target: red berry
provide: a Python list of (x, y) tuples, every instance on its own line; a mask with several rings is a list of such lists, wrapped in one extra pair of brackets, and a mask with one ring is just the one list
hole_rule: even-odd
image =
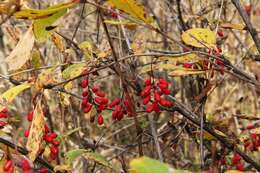
[(183, 63), (183, 67), (186, 68), (192, 68), (193, 64), (194, 63)]
[(148, 96), (150, 94), (152, 86), (151, 88), (150, 84), (149, 86), (147, 86), (142, 90), (141, 95), (143, 97)]
[(159, 103), (161, 106), (167, 107), (171, 107), (173, 105), (171, 101), (165, 99), (161, 99)]
[(97, 110), (101, 111), (105, 110), (106, 106), (107, 105), (101, 104), (103, 105), (99, 105), (97, 108)]
[(152, 85), (151, 84), (151, 79), (147, 79), (144, 81), (145, 85), (146, 86)]
[(155, 92), (154, 95), (155, 100), (158, 102), (160, 102), (161, 98), (161, 94), (159, 92)]
[(221, 60), (217, 59), (215, 62), (216, 64), (222, 67), (224, 67), (224, 62)]
[(168, 85), (167, 84), (169, 83), (164, 79), (159, 79), (159, 83), (162, 84)]
[(81, 86), (82, 88), (86, 88), (88, 85), (88, 80), (84, 79), (83, 81), (82, 79)]
[(219, 37), (223, 37), (224, 35), (223, 31), (218, 31), (217, 33)]
[(115, 120), (116, 120), (119, 113), (118, 111), (113, 111), (112, 114), (112, 119)]
[(8, 116), (8, 114), (6, 113), (0, 112), (0, 118), (7, 118)]
[(98, 91), (94, 93), (96, 94), (96, 95), (100, 97), (105, 97), (105, 93), (101, 91)]
[(1, 113), (8, 113), (8, 109), (7, 108), (3, 108), (5, 109), (2, 109)]
[(94, 86), (91, 88), (92, 92), (96, 93), (99, 89), (100, 88), (98, 88)]
[(98, 115), (98, 124), (101, 125), (104, 123), (104, 119), (102, 115), (100, 115), (102, 114)]
[(24, 171), (22, 172), (24, 173), (35, 173), (31, 170), (26, 170)]
[(3, 127), (8, 124), (8, 123), (4, 121), (0, 121), (0, 128)]
[(31, 112), (28, 112), (27, 116), (27, 120), (31, 122), (33, 119), (34, 112), (33, 111), (29, 111)]
[(105, 98), (99, 97), (95, 97), (97, 98), (94, 98), (95, 103), (99, 105), (103, 104), (107, 104), (108, 102), (109, 101)]
[(167, 84), (163, 83), (159, 83), (158, 85), (161, 90), (167, 89), (168, 87), (168, 82)]
[(113, 100), (108, 106), (111, 108), (112, 108), (120, 103), (120, 99), (118, 98), (117, 98)]
[(52, 142), (53, 145), (58, 146), (60, 145), (60, 141), (54, 140)]
[(21, 163), (20, 164), (21, 168), (24, 170), (30, 170), (30, 164), (29, 163), (26, 159), (22, 159)]
[(53, 139), (50, 135), (51, 134), (46, 134), (46, 136), (45, 134), (43, 138), (46, 142), (50, 143), (54, 140)]
[(58, 154), (58, 147), (57, 147), (53, 145), (50, 147), (51, 154), (52, 153), (56, 155)]
[(153, 103), (153, 108), (154, 112), (158, 113), (160, 110), (160, 108), (158, 104), (157, 103)]
[(7, 160), (4, 165), (4, 168), (3, 168), (5, 172), (6, 172), (12, 168), (13, 166), (13, 161), (11, 160)]
[(88, 104), (88, 99), (87, 98), (83, 98), (82, 101), (81, 105), (82, 107), (83, 108), (87, 106)]
[(117, 117), (118, 122), (119, 121), (123, 118), (124, 114), (121, 110), (119, 113), (118, 111)]
[(232, 159), (232, 164), (234, 165), (238, 163), (241, 159), (241, 156), (239, 154), (235, 153)]
[(26, 130), (25, 129), (24, 136), (25, 137), (27, 138), (28, 137), (30, 132), (30, 128)]
[(154, 108), (153, 104), (152, 104), (148, 105), (148, 107), (146, 109), (147, 114), (148, 113), (151, 113), (152, 112)]
[(244, 171), (244, 167), (243, 163), (240, 162), (236, 164), (236, 169), (240, 171)]
[(44, 127), (45, 134), (49, 133), (49, 128), (47, 124), (45, 124)]
[(57, 136), (57, 134), (55, 133), (50, 133), (50, 137), (53, 139), (55, 139)]
[(171, 93), (172, 92), (168, 89), (162, 89), (162, 93), (166, 95), (170, 95)]
[(255, 125), (253, 124), (251, 124), (247, 126), (246, 129), (250, 130), (255, 128)]
[(57, 158), (57, 154), (51, 153), (51, 155), (50, 155), (52, 160), (55, 160)]
[(255, 140), (257, 139), (257, 134), (256, 133), (252, 133), (251, 136), (252, 139)]
[(82, 94), (83, 97), (87, 97), (88, 96), (88, 92), (87, 91), (83, 91)]
[(39, 171), (39, 173), (48, 173), (48, 169), (46, 168), (41, 168)]
[(118, 18), (118, 15), (115, 11), (111, 10), (110, 11), (110, 16), (113, 18)]
[(143, 101), (143, 105), (147, 105), (149, 102), (151, 98), (151, 96), (149, 95), (145, 97)]
[(226, 165), (227, 164), (225, 158), (223, 158), (219, 160), (220, 165)]
[(92, 108), (92, 106), (93, 105), (89, 104), (85, 107), (84, 106), (83, 112), (85, 113), (89, 113)]

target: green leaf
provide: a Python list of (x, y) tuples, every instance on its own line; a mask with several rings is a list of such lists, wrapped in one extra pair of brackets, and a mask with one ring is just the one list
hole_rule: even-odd
[(56, 27), (57, 26), (52, 26), (53, 23), (67, 12), (67, 9), (63, 9), (59, 11), (56, 11), (58, 12), (52, 14), (48, 17), (43, 19), (38, 19), (33, 22), (33, 30), (36, 40), (40, 41), (38, 42), (43, 42), (47, 40), (50, 35), (55, 31)]
[(33, 50), (32, 55), (32, 60), (31, 61), (33, 68), (40, 68), (42, 63), (41, 59), (41, 55), (39, 50)]
[(1, 95), (0, 96), (0, 100), (4, 102), (4, 103), (8, 103), (12, 102), (15, 97), (20, 93), (26, 89), (30, 88), (31, 86), (31, 84), (27, 83), (23, 84), (22, 84), (14, 87), (8, 90)]
[(84, 63), (78, 63), (80, 64), (75, 64), (71, 65), (65, 69), (62, 73), (62, 77), (65, 79), (70, 79), (80, 75), (85, 69), (86, 71), (86, 64)]
[(142, 157), (131, 160), (130, 165), (130, 173), (151, 173), (151, 169), (153, 173), (173, 173), (173, 169), (169, 167), (170, 166), (157, 160), (152, 159), (144, 156), (145, 157)]
[(88, 150), (82, 149), (74, 149), (76, 150), (67, 151), (69, 152), (65, 153), (65, 161), (67, 164), (71, 164), (76, 158), (87, 152), (88, 152)]

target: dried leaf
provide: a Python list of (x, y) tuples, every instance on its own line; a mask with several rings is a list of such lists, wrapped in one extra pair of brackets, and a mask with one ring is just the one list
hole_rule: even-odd
[(244, 30), (245, 29), (245, 25), (241, 24), (237, 24), (227, 23), (222, 22), (224, 23), (220, 23), (220, 27), (224, 28), (225, 29), (229, 29)]
[(183, 32), (182, 36), (182, 40), (183, 40), (185, 44), (200, 48), (204, 48), (206, 47), (210, 48), (214, 48), (214, 47), (216, 43), (216, 36), (214, 32), (209, 29), (203, 28), (192, 28), (194, 29), (190, 29), (184, 32)]
[(5, 60), (9, 67), (8, 71), (15, 70), (16, 70), (22, 67), (31, 57), (32, 47), (33, 49), (35, 39), (32, 31), (32, 27), (30, 27), (22, 38), (21, 38), (16, 46), (11, 53)]
[(34, 109), (34, 114), (30, 130), (30, 132), (26, 146), (27, 149), (29, 153), (28, 152), (28, 156), (32, 162), (33, 161), (36, 159), (41, 148), (41, 145), (43, 140), (44, 130), (44, 126), (45, 122), (43, 112), (41, 106), (41, 102), (39, 101), (36, 106), (35, 111)]

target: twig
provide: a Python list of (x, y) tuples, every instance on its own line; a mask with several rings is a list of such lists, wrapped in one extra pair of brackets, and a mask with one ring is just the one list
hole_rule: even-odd
[(157, 132), (155, 128), (152, 115), (148, 115), (148, 117), (151, 129), (153, 139), (156, 147), (157, 153), (158, 156), (160, 161), (163, 162), (164, 159), (163, 158), (161, 149), (158, 139)]
[(246, 25), (246, 27), (255, 43), (257, 49), (260, 55), (260, 40), (257, 34), (257, 32), (255, 28), (253, 26), (246, 12), (242, 6), (239, 0), (232, 0), (232, 2), (238, 11), (243, 20)]
[[(2, 143), (13, 149), (17, 149), (18, 152), (24, 155), (27, 155), (28, 153), (27, 149), (26, 149), (22, 147), (18, 146), (15, 144), (1, 137), (0, 138), (0, 143)], [(42, 165), (47, 168), (52, 172), (54, 172), (54, 169), (52, 165), (51, 165), (46, 161), (45, 160), (38, 156), (36, 159), (36, 162), (40, 163)], [(57, 171), (57, 173), (62, 173), (59, 171)]]

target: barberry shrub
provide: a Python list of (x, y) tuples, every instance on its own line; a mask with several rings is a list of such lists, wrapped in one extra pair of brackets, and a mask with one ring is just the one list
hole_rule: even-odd
[(176, 172), (260, 172), (259, 152), (260, 142), (259, 120), (260, 104), (259, 100), (260, 76), (259, 63), (260, 43), (258, 34), (260, 9), (256, 2), (246, 2), (237, 0), (207, 1), (196, 0), (160, 1), (115, 0), (99, 1), (69, 0), (57, 2), (48, 0), (42, 1), (22, 1), (6, 0), (0, 2), (1, 25), (0, 34), (0, 173), (99, 172), (169, 173)]

